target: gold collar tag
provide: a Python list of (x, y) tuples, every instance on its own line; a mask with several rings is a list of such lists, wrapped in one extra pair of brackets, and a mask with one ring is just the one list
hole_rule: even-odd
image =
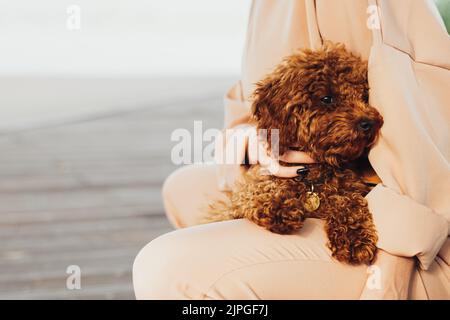
[(314, 187), (315, 186), (311, 185), (311, 191), (308, 191), (306, 194), (306, 199), (304, 204), (304, 208), (309, 212), (311, 212), (315, 211), (319, 208), (320, 204), (320, 200), (319, 195), (315, 192), (314, 191)]

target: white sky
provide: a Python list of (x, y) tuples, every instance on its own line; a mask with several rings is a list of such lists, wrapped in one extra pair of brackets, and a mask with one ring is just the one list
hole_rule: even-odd
[[(23, 0), (0, 0), (0, 76), (15, 74), (50, 75), (147, 75), (156, 76), (185, 75), (238, 74), (240, 69), (240, 61), (245, 35), (250, 0), (244, 0), (41, 0), (37, 1)], [(69, 30), (66, 25), (70, 15), (65, 11), (71, 5), (77, 5), (81, 10), (81, 30)]]

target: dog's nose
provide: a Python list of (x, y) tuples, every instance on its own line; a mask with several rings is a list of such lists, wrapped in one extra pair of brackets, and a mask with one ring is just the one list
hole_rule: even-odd
[(367, 120), (366, 119), (359, 122), (359, 128), (365, 132), (371, 130), (374, 124), (374, 122), (373, 121)]

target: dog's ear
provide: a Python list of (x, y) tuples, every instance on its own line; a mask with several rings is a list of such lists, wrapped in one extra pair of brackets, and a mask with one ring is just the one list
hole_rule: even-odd
[(290, 114), (290, 110), (287, 99), (288, 99), (287, 93), (282, 93), (286, 90), (287, 86), (286, 82), (283, 87), (282, 80), (277, 73), (273, 73), (258, 83), (255, 91), (253, 95), (252, 114), (258, 129), (263, 129), (267, 130), (267, 137), (270, 148), (272, 144), (271, 138), (272, 136), (272, 130), (278, 130), (279, 136), (279, 143), (278, 147), (281, 154), (285, 152), (288, 148), (286, 136), (287, 132), (295, 132), (296, 128), (291, 128), (289, 120)]
[(270, 75), (263, 80), (256, 83), (256, 88), (253, 94), (252, 110), (252, 114), (254, 118), (258, 123), (258, 127), (262, 128), (265, 127), (265, 128), (272, 127), (269, 122), (273, 121), (275, 116), (281, 111), (281, 102), (277, 96), (277, 93), (280, 89), (280, 80), (274, 75)]
[(298, 56), (293, 56), (287, 58), (271, 73), (256, 84), (256, 88), (252, 97), (252, 115), (258, 129), (264, 129), (268, 130), (269, 146), (270, 142), (271, 129), (279, 129), (279, 151), (281, 155), (292, 146), (298, 144), (298, 136), (296, 135), (299, 123), (299, 119), (294, 115), (300, 112), (303, 103), (308, 103), (304, 90), (301, 90), (302, 75), (303, 69), (298, 66)]

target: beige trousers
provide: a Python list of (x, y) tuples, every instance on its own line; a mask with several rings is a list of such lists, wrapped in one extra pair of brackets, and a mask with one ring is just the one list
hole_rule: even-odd
[[(213, 165), (193, 165), (178, 169), (167, 180), (163, 189), (163, 194), (166, 211), (171, 222), (177, 227), (188, 227), (164, 235), (156, 239), (143, 248), (137, 257), (134, 265), (133, 274), (135, 292), (137, 299), (359, 299), (367, 279), (374, 271), (364, 266), (351, 266), (340, 263), (332, 259), (326, 245), (326, 237), (321, 220), (307, 219), (304, 228), (296, 235), (280, 235), (272, 233), (245, 220), (238, 220), (194, 226), (206, 211), (205, 204), (215, 198), (223, 196), (217, 188), (216, 170)], [(427, 271), (417, 270), (414, 274), (411, 285), (409, 298), (414, 299), (449, 299), (448, 292), (445, 286), (448, 282), (448, 265), (438, 257)]]

